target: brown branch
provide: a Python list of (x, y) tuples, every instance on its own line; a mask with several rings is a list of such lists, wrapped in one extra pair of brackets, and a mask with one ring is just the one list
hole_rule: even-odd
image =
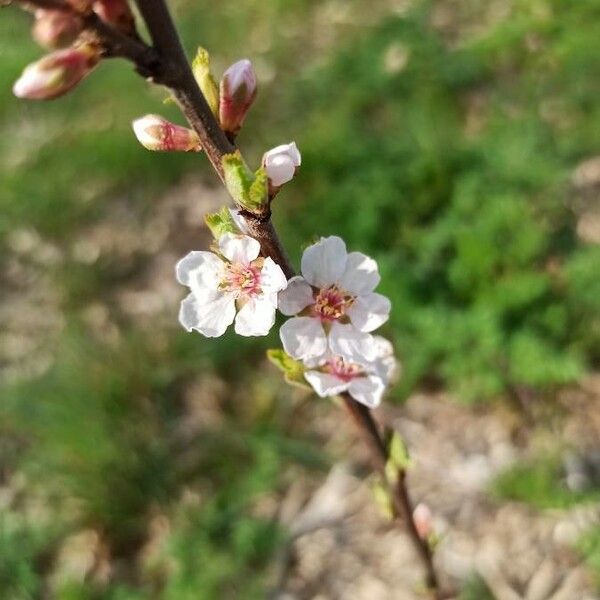
[[(432, 591), (436, 599), (442, 597), (430, 547), (427, 541), (422, 539), (418, 532), (413, 516), (413, 507), (408, 491), (406, 479), (406, 471), (402, 469), (397, 469), (397, 483), (393, 486), (388, 486), (395, 514), (405, 525), (413, 546), (417, 552), (425, 571), (427, 587)], [(370, 449), (374, 467), (381, 475), (383, 479), (387, 482), (386, 467), (388, 459), (388, 450), (370, 410), (363, 405), (356, 402), (348, 393), (343, 393), (342, 399), (347, 410), (357, 426), (365, 442)]]
[(135, 0), (146, 23), (155, 48), (163, 60), (171, 66), (168, 79), (158, 82), (169, 86), (189, 123), (200, 137), (203, 149), (220, 178), (224, 179), (222, 160), (224, 156), (235, 151), (235, 147), (224, 134), (197, 84), (166, 4), (161, 0)]
[[(225, 136), (200, 90), (193, 76), (172, 19), (164, 0), (137, 0), (138, 7), (146, 23), (155, 47), (163, 59), (175, 66), (168, 84), (172, 90), (190, 124), (199, 135), (204, 149), (218, 174), (223, 179), (222, 157), (235, 150), (234, 144)], [(397, 484), (391, 495), (398, 514), (406, 525), (410, 537), (425, 568), (427, 586), (433, 590), (438, 590), (438, 583), (429, 545), (419, 537), (413, 518), (412, 508), (406, 485), (405, 471), (400, 471)], [(265, 218), (243, 210), (252, 236), (260, 242), (263, 254), (272, 257), (282, 268), (289, 279), (294, 272), (270, 220), (270, 215)], [(376, 461), (377, 467), (384, 476), (387, 459), (387, 449), (370, 411), (345, 394), (344, 402), (349, 412), (356, 422)]]
[[(169, 88), (189, 123), (199, 136), (204, 150), (220, 179), (224, 179), (222, 158), (236, 150), (235, 144), (223, 132), (195, 80), (171, 16), (164, 0), (135, 0), (152, 39), (153, 47), (146, 44), (136, 35), (126, 35), (110, 25), (105, 23), (93, 12), (79, 14), (68, 4), (60, 0), (24, 0), (21, 5), (71, 11), (83, 19), (86, 36), (100, 46), (106, 57), (121, 57), (131, 61), (141, 75)], [(411, 540), (424, 566), (427, 584), (437, 598), (441, 598), (430, 547), (419, 535), (413, 519), (413, 510), (406, 483), (406, 471), (398, 470), (397, 484), (390, 489), (396, 515), (404, 522)], [(342, 396), (347, 410), (355, 422), (371, 453), (375, 468), (385, 477), (385, 469), (388, 458), (388, 451), (380, 430), (368, 408), (354, 401), (347, 393)], [(260, 242), (263, 255), (269, 256), (279, 264), (288, 278), (294, 275), (294, 271), (284, 250), (270, 219), (270, 210), (265, 214), (256, 214), (242, 210), (252, 236)]]

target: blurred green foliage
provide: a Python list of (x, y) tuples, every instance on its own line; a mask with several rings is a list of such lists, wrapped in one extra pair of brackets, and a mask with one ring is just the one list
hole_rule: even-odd
[(600, 490), (595, 489), (578, 491), (570, 490), (566, 484), (564, 470), (560, 462), (560, 457), (546, 457), (537, 459), (528, 464), (519, 464), (500, 475), (494, 483), (493, 492), (499, 498), (508, 498), (515, 501), (526, 502), (540, 509), (564, 509), (582, 503), (597, 502), (600, 498)]
[[(403, 17), (382, 16), (379, 23), (340, 32), (335, 43), (322, 43), (312, 31), (326, 13), (307, 0), (229, 0), (219, 3), (177, 1), (176, 10), (190, 56), (199, 42), (211, 51), (216, 72), (243, 55), (256, 60), (262, 79), (258, 101), (239, 140), (255, 164), (264, 148), (295, 138), (304, 156), (299, 177), (276, 199), (275, 220), (294, 259), (315, 236), (337, 234), (380, 261), (383, 290), (395, 303), (387, 333), (394, 337), (404, 368), (398, 398), (424, 383), (444, 384), (465, 402), (494, 398), (522, 385), (543, 393), (575, 380), (600, 358), (600, 247), (584, 244), (576, 238), (570, 174), (578, 162), (597, 153), (600, 122), (600, 22), (596, 0), (584, 0), (569, 6), (557, 0), (514, 3), (505, 19), (487, 20), (484, 3), (463, 2), (455, 23), (439, 30), (431, 24), (439, 3), (420, 1)], [(52, 271), (68, 325), (55, 344), (55, 365), (39, 379), (3, 385), (0, 418), (2, 481), (24, 474), (23, 491), (0, 514), (0, 588), (9, 600), (34, 599), (45, 593), (65, 538), (84, 529), (95, 530), (117, 566), (109, 585), (67, 580), (53, 590), (59, 600), (264, 598), (269, 560), (286, 533), (252, 509), (263, 498), (280, 492), (287, 469), (321, 469), (324, 461), (297, 420), (275, 372), (261, 373), (260, 351), (277, 339), (239, 341), (232, 334), (209, 343), (171, 329), (157, 334), (122, 320), (117, 343), (94, 339), (81, 320), (81, 309), (103, 295), (106, 288), (137, 273), (138, 266), (102, 256), (93, 266), (68, 261)], [(23, 66), (40, 54), (25, 34), (29, 23), (23, 14), (1, 11), (0, 128), (0, 248), (14, 229), (32, 227), (64, 249), (81, 228), (102, 220), (124, 202), (140, 218), (154, 210), (151, 200), (199, 166), (198, 155), (155, 155), (141, 150), (130, 132), (130, 120), (146, 112), (159, 112), (179, 122), (175, 108), (161, 105), (165, 94), (133, 76), (130, 66), (116, 61), (104, 64), (73, 93), (55, 103), (19, 103), (7, 92)], [(554, 466), (544, 463), (515, 470), (498, 483), (498, 493), (546, 507), (558, 500), (565, 507), (573, 499), (556, 484)], [(185, 435), (187, 386), (217, 375), (229, 383), (220, 421)], [(163, 517), (168, 524), (150, 560), (138, 559), (152, 537), (149, 524)], [(345, 10), (359, 23), (365, 3), (347, 0)], [(464, 597), (485, 597), (481, 581), (471, 582)], [(592, 562), (598, 558), (596, 538), (581, 543)], [(367, 10), (384, 14), (385, 2), (376, 1)], [(242, 403), (234, 389), (248, 390)]]
[[(350, 245), (378, 256), (383, 274), (382, 288), (395, 303), (391, 324), (405, 368), (400, 390), (406, 394), (417, 383), (434, 378), (455, 390), (461, 400), (480, 400), (523, 385), (542, 390), (572, 381), (599, 358), (600, 312), (597, 275), (600, 271), (600, 248), (583, 246), (575, 237), (573, 212), (569, 204), (569, 177), (577, 160), (596, 150), (597, 140), (589, 134), (600, 118), (597, 96), (600, 58), (583, 48), (598, 47), (599, 26), (589, 21), (586, 2), (564, 15), (560, 3), (544, 3), (545, 12), (533, 3), (518, 3), (508, 19), (450, 50), (430, 24), (430, 3), (423, 3), (410, 17), (388, 20), (372, 35), (338, 54), (329, 66), (305, 77), (292, 98), (298, 112), (308, 114), (301, 145), (308, 175), (295, 190), (294, 205), (287, 211), (286, 234), (299, 244), (315, 234), (340, 233)], [(549, 105), (558, 106), (557, 114), (546, 115)]]

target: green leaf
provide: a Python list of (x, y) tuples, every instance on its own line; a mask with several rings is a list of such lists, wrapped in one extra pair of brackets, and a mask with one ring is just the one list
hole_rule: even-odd
[(217, 240), (225, 234), (228, 233), (232, 233), (239, 234), (240, 232), (235, 223), (228, 208), (229, 207), (222, 207), (217, 213), (210, 213), (205, 216), (205, 222), (215, 239)]
[(264, 167), (260, 167), (255, 173), (255, 179), (251, 185), (249, 190), (250, 202), (257, 207), (264, 207), (268, 202), (268, 177)]
[(372, 487), (372, 491), (374, 498), (376, 504), (385, 518), (391, 521), (394, 517), (393, 504), (388, 490), (384, 484), (377, 480)]
[(195, 78), (214, 115), (218, 118), (219, 104), (219, 90), (215, 80), (210, 71), (210, 57), (208, 52), (204, 48), (199, 47), (195, 58), (192, 63), (192, 70)]
[[(389, 454), (388, 464), (390, 464), (397, 470), (406, 470), (411, 466), (411, 462), (407, 448), (398, 432), (395, 430), (389, 443), (388, 455)], [(386, 464), (386, 475), (388, 468)]]
[(307, 383), (304, 377), (305, 368), (302, 362), (296, 360), (291, 357), (282, 349), (271, 349), (267, 350), (267, 358), (279, 369), (284, 373), (285, 382), (301, 387), (306, 388), (310, 387)]
[(386, 462), (385, 469), (385, 473), (386, 479), (390, 485), (394, 485), (398, 482), (399, 472), (398, 466), (390, 459)]
[(253, 205), (250, 196), (250, 189), (254, 181), (255, 177), (243, 160), (239, 151), (223, 156), (222, 162), (224, 171), (225, 184), (234, 201), (248, 210), (256, 210), (257, 207)]

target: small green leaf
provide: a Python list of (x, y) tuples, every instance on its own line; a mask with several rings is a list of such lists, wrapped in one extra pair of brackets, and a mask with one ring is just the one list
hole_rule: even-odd
[(372, 485), (372, 490), (375, 502), (378, 507), (385, 518), (391, 521), (394, 517), (393, 504), (388, 490), (379, 480)]
[(232, 233), (239, 234), (240, 232), (235, 223), (228, 208), (223, 206), (218, 213), (210, 213), (205, 216), (205, 222), (216, 241), (217, 240), (226, 233)]
[(388, 451), (389, 455), (389, 459), (388, 462), (392, 464), (396, 469), (406, 470), (411, 466), (411, 462), (406, 445), (397, 431), (394, 431), (391, 438)]
[(385, 474), (386, 478), (390, 485), (395, 485), (398, 481), (398, 466), (389, 458), (385, 466)]
[(195, 58), (192, 63), (192, 70), (195, 78), (214, 115), (218, 117), (219, 105), (219, 90), (215, 80), (210, 71), (210, 57), (208, 52), (204, 48), (199, 47)]
[(267, 350), (267, 358), (279, 369), (284, 373), (285, 382), (304, 388), (309, 388), (309, 387), (304, 377), (305, 368), (302, 362), (296, 360), (291, 357), (282, 349), (271, 349)]
[(260, 167), (255, 174), (255, 178), (250, 187), (249, 193), (250, 201), (253, 206), (262, 207), (268, 203), (268, 177), (264, 167)]
[(223, 156), (222, 162), (224, 171), (225, 184), (234, 201), (248, 210), (253, 210), (252, 204), (250, 198), (250, 189), (254, 180), (254, 175), (247, 166), (243, 160), (239, 151)]

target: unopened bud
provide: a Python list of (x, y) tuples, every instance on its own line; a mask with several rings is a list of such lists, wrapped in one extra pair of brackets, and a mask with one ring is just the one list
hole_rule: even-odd
[(93, 4), (93, 10), (103, 21), (110, 24), (125, 33), (130, 34), (135, 32), (135, 19), (127, 0), (95, 0)]
[(421, 539), (427, 540), (433, 532), (433, 517), (431, 511), (427, 505), (423, 503), (419, 503), (415, 508), (413, 512), (413, 520), (418, 533)]
[(136, 136), (138, 140), (146, 149), (154, 151), (171, 151), (196, 152), (201, 150), (201, 145), (198, 135), (192, 130), (172, 123), (157, 115), (147, 115), (134, 121), (132, 125)]
[(67, 47), (75, 41), (81, 32), (83, 25), (81, 19), (72, 13), (65, 11), (40, 9), (35, 12), (35, 21), (32, 28), (32, 37), (39, 45), (50, 50)]
[(100, 58), (97, 50), (89, 45), (82, 45), (77, 47), (58, 50), (27, 66), (20, 77), (13, 86), (13, 92), (18, 98), (35, 99), (51, 99), (66, 93), (78, 84), (84, 77), (90, 73), (97, 64)]
[(292, 179), (297, 169), (301, 163), (301, 155), (294, 141), (290, 143), (278, 146), (265, 153), (262, 160), (262, 163), (266, 171), (270, 183), (274, 188), (278, 188)]
[(224, 131), (235, 134), (239, 131), (247, 113), (256, 96), (257, 90), (257, 84), (256, 75), (250, 61), (244, 58), (230, 66), (225, 72), (220, 83), (220, 93), (219, 116), (221, 126)]
[(78, 12), (85, 13), (89, 12), (92, 8), (93, 0), (67, 0), (67, 4), (69, 5)]

